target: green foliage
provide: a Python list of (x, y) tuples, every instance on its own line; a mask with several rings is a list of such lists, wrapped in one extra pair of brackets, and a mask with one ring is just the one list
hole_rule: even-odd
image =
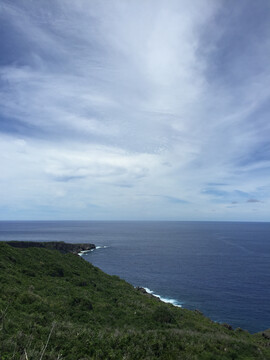
[(156, 308), (153, 314), (153, 317), (154, 321), (164, 324), (172, 324), (176, 323), (174, 315), (170, 308), (162, 306), (161, 306), (157, 308)]
[(38, 248), (20, 249), (11, 247), (4, 243), (0, 243), (0, 360), (18, 360), (26, 359), (26, 353), (29, 360), (40, 359), (43, 352), (43, 360), (65, 359), (70, 360), (103, 359), (183, 359), (213, 360), (230, 359), (270, 359), (269, 339), (259, 334), (253, 335), (239, 329), (235, 331), (215, 323), (196, 312), (178, 308), (161, 302), (157, 299), (143, 294), (136, 290), (129, 284), (115, 276), (109, 276), (79, 257), (72, 254), (63, 255), (56, 251)]

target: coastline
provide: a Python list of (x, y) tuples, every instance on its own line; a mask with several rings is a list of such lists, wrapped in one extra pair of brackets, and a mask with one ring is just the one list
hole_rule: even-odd
[[(147, 287), (141, 286), (135, 286), (125, 280), (127, 282), (131, 285), (138, 291), (146, 296), (153, 298), (163, 303), (169, 304), (177, 308), (180, 308), (185, 309), (181, 303), (178, 300), (170, 298), (167, 298), (156, 293)], [(215, 321), (209, 318), (209, 319), (212, 323), (216, 323), (222, 326), (228, 330), (231, 331), (235, 331), (246, 332), (252, 335), (252, 334), (256, 334), (244, 329), (237, 327), (234, 328), (229, 324), (225, 322)], [(100, 249), (108, 248), (108, 246), (96, 246), (94, 249), (83, 251), (77, 255), (83, 256), (95, 250)], [(265, 329), (258, 332), (257, 333), (262, 335), (265, 339), (270, 339), (269, 329)], [(188, 310), (195, 312), (195, 313), (204, 317), (208, 318), (201, 310), (197, 309), (193, 310)], [(88, 260), (83, 259), (86, 261)]]
[(96, 248), (95, 244), (89, 243), (67, 243), (63, 241), (50, 241), (46, 242), (30, 241), (6, 241), (7, 244), (13, 247), (18, 248), (43, 248), (51, 250), (56, 250), (61, 252), (62, 253), (72, 253), (78, 255), (94, 250)]
[[(96, 245), (109, 245), (110, 249), (101, 249), (97, 252), (86, 254), (83, 257), (110, 274), (116, 274), (125, 279), (135, 286), (146, 286), (156, 294), (166, 297), (179, 300), (183, 307), (191, 310), (200, 309), (205, 315), (218, 322), (223, 321), (230, 323), (234, 328), (241, 327), (255, 333), (270, 326), (270, 316), (268, 306), (269, 298), (268, 294), (269, 286), (267, 279), (269, 272), (269, 262), (270, 244), (267, 237), (270, 232), (270, 227), (252, 224), (213, 224), (206, 222), (198, 224), (156, 222), (147, 224), (143, 222), (133, 224), (125, 222), (114, 223), (98, 222), (81, 223), (77, 222), (23, 222), (2, 222), (0, 236), (3, 241), (14, 240), (41, 241), (58, 241), (92, 243)], [(252, 276), (249, 280), (245, 265), (248, 259), (248, 268)], [(251, 252), (243, 252), (242, 246), (255, 250)], [(192, 239), (193, 246), (189, 245), (186, 235)], [(260, 266), (256, 266), (256, 258), (260, 256)], [(231, 235), (234, 240), (227, 242)], [(249, 235), (247, 243), (245, 235)], [(208, 237), (211, 232), (214, 236)]]
[(146, 293), (147, 293), (153, 296), (154, 297), (158, 298), (159, 300), (165, 303), (171, 304), (171, 305), (182, 308), (182, 306), (178, 300), (169, 298), (166, 298), (158, 294), (155, 294), (153, 291), (146, 287), (143, 287), (144, 290), (145, 288)]
[[(3, 290), (0, 297), (2, 312), (8, 315), (1, 322), (2, 328), (0, 346), (1, 357), (19, 359), (27, 354), (29, 358), (40, 358), (41, 351), (47, 342), (46, 358), (55, 359), (60, 357), (67, 360), (99, 358), (104, 359), (124, 358), (129, 359), (142, 359), (146, 357), (150, 359), (188, 359), (209, 358), (222, 359), (245, 358), (270, 358), (269, 332), (253, 335), (239, 329), (234, 330), (226, 326), (215, 323), (198, 312), (179, 308), (161, 302), (159, 298), (148, 293), (143, 289), (146, 295), (141, 294), (129, 283), (116, 276), (110, 276), (90, 263), (83, 261), (77, 256), (40, 248), (17, 249), (1, 242), (0, 261)], [(18, 331), (23, 335), (18, 338)], [(13, 301), (9, 302), (12, 294)]]
[[(57, 250), (63, 253), (72, 253), (77, 255), (83, 258), (83, 256), (95, 250), (104, 249), (109, 247), (107, 246), (97, 246), (91, 243), (82, 243), (78, 244), (74, 243), (67, 243), (62, 241), (58, 242), (46, 242), (24, 241), (7, 241), (6, 243), (11, 246), (17, 248), (29, 248), (34, 247), (41, 248), (45, 248), (53, 250)], [(157, 299), (162, 302), (170, 304), (177, 307), (182, 307), (178, 300), (164, 297), (158, 294), (146, 287), (134, 287), (142, 293), (147, 294)]]
[(95, 250), (107, 248), (109, 246), (96, 246), (93, 244), (91, 244), (95, 246), (95, 247), (88, 250), (83, 250), (79, 252), (78, 253), (79, 256), (82, 256), (91, 252)]
[[(155, 292), (148, 288), (143, 286), (134, 286), (134, 288), (144, 294), (148, 294), (148, 295), (153, 297), (164, 303), (170, 304), (176, 307), (182, 308), (182, 305), (178, 300), (170, 298), (167, 298), (161, 295), (155, 293)], [(91, 252), (95, 250), (108, 248), (108, 246), (97, 246), (94, 248), (89, 250), (85, 250), (78, 253), (79, 256), (83, 257), (83, 255), (86, 255)]]
[[(58, 242), (46, 242), (24, 241), (6, 241), (7, 244), (13, 247), (20, 248), (37, 247), (49, 249), (57, 250), (62, 253), (72, 253), (79, 256), (83, 258), (83, 256), (95, 250), (108, 248), (108, 246), (96, 246), (95, 244), (85, 243), (82, 244), (66, 243), (62, 241)], [(179, 308), (183, 308), (183, 304), (181, 304), (178, 300), (170, 298), (165, 297), (156, 293), (147, 287), (141, 286), (135, 286), (130, 283), (135, 289), (148, 296), (151, 296), (164, 303), (170, 304), (174, 306)], [(226, 327), (231, 330), (233, 330), (233, 327), (221, 321), (212, 321), (222, 325)], [(194, 311), (202, 314), (200, 310), (194, 310)]]

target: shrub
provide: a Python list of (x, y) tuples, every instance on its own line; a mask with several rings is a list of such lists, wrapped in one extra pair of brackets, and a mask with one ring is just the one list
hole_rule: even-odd
[(78, 297), (74, 297), (71, 302), (71, 306), (74, 307), (79, 308), (81, 310), (86, 310), (86, 311), (94, 309), (93, 308), (93, 306), (90, 300), (85, 298)]
[(167, 323), (171, 324), (176, 322), (175, 318), (171, 310), (167, 307), (160, 306), (154, 311), (153, 315), (153, 319), (158, 322), (161, 323)]

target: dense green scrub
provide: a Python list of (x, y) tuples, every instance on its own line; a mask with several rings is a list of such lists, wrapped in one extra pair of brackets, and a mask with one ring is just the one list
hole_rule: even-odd
[(56, 251), (39, 248), (19, 249), (13, 248), (4, 243), (0, 243), (0, 360), (15, 359), (66, 359), (70, 360), (85, 359), (199, 359), (270, 359), (270, 340), (260, 334), (252, 335), (239, 329), (234, 331), (211, 321), (199, 313), (179, 308), (161, 302), (136, 290), (129, 284), (115, 276), (109, 276), (76, 255), (70, 254), (64, 255)]

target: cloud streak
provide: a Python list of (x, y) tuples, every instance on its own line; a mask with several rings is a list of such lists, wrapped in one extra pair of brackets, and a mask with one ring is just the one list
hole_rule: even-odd
[[(211, 1), (147, 1), (114, 2), (98, 1), (41, 1), (37, 4), (24, 1), (12, 1), (3, 0), (0, 9), (1, 30), (0, 43), (3, 50), (0, 60), (0, 114), (1, 180), (2, 218), (22, 218), (26, 217), (49, 218), (65, 218), (65, 210), (68, 218), (97, 219), (244, 220), (266, 220), (270, 187), (268, 180), (270, 165), (269, 123), (268, 119), (270, 90), (268, 86), (270, 74), (268, 58), (270, 51), (268, 28), (270, 9), (267, 4), (254, 5), (251, 1), (241, 4)], [(264, 199), (256, 214), (245, 208), (244, 203), (256, 199)], [(251, 22), (252, 15), (256, 17), (260, 27)]]

